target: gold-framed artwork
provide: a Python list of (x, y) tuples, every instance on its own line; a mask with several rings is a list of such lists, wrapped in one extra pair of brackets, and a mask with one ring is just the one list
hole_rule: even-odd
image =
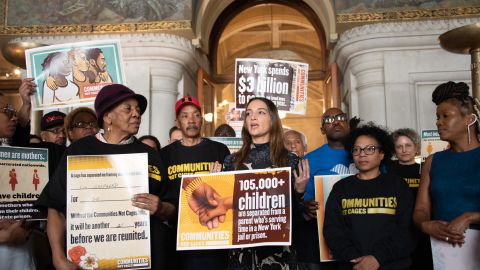
[(427, 1), (415, 0), (384, 1), (374, 0), (335, 0), (336, 19), (337, 23), (372, 22), (384, 21), (403, 20), (436, 19), (459, 17), (477, 16), (480, 15), (480, 0), (431, 0)]
[(80, 0), (1, 0), (1, 17), (0, 34), (10, 35), (61, 34), (113, 33), (126, 32), (148, 32), (168, 30), (182, 30), (191, 28), (192, 8), (192, 0)]

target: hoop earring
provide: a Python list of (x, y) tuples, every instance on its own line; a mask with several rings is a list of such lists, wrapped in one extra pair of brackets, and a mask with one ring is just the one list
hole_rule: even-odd
[(470, 131), (470, 127), (476, 123), (478, 118), (477, 118), (476, 114), (473, 114), (474, 118), (474, 119), (471, 123), (467, 125), (468, 141), (469, 146), (471, 142)]
[(472, 144), (471, 143), (470, 132), (470, 125), (471, 127), (470, 123), (467, 127), (468, 139), (468, 145)]

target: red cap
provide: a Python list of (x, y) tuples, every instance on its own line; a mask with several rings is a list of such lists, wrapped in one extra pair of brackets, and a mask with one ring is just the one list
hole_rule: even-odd
[(199, 101), (195, 98), (190, 96), (185, 96), (177, 101), (175, 105), (176, 116), (177, 115), (178, 115), (180, 111), (184, 106), (188, 105), (192, 105), (195, 106), (201, 113), (201, 105)]

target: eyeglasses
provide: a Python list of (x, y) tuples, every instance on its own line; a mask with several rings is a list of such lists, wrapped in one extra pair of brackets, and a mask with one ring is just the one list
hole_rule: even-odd
[(335, 122), (333, 121), (344, 122), (347, 120), (347, 115), (344, 113), (336, 115), (334, 115), (324, 116), (322, 119), (323, 124), (332, 124)]
[(96, 121), (93, 121), (89, 122), (79, 122), (72, 124), (72, 127), (75, 128), (79, 128), (83, 129), (90, 128), (97, 128), (98, 126), (97, 122)]
[(9, 119), (11, 119), (17, 115), (17, 111), (11, 106), (13, 105), (8, 104), (7, 106), (1, 109), (2, 112), (6, 114)]
[(63, 128), (59, 127), (60, 128), (48, 129), (46, 131), (53, 133), (57, 135), (65, 134), (65, 132)]
[(360, 146), (354, 147), (351, 151), (352, 155), (356, 156), (360, 155), (362, 151), (367, 155), (373, 155), (378, 148), (379, 151), (380, 147), (372, 145), (368, 145), (363, 148), (359, 147)]

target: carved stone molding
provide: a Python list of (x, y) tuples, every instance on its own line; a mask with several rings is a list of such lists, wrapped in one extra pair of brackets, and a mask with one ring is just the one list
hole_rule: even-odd
[(336, 17), (337, 23), (367, 22), (372, 22), (396, 20), (435, 19), (468, 16), (475, 16), (480, 14), (480, 7), (458, 7), (454, 8), (448, 8), (417, 10), (390, 11), (382, 12), (360, 13), (352, 13), (338, 14)]
[(337, 44), (341, 46), (345, 42), (360, 37), (365, 38), (366, 35), (370, 35), (385, 34), (394, 35), (402, 33), (423, 32), (442, 32), (462, 26), (475, 23), (480, 22), (480, 17), (476, 17), (474, 18), (469, 18), (445, 20), (438, 20), (402, 22), (398, 22), (380, 23), (365, 25), (353, 28), (341, 34), (340, 38)]
[(366, 52), (397, 50), (405, 48), (414, 49), (431, 49), (440, 48), (438, 41), (438, 36), (447, 31), (462, 26), (475, 23), (480, 22), (480, 17), (475, 18), (469, 18), (446, 20), (401, 22), (381, 23), (360, 26), (351, 29), (342, 34), (331, 56), (331, 61), (336, 61), (342, 74), (347, 67), (350, 59)]
[(0, 34), (7, 35), (49, 35), (56, 34), (54, 35), (71, 34), (91, 34), (114, 33), (148, 32), (172, 30), (180, 30), (191, 29), (191, 21), (185, 20), (183, 21), (168, 21), (148, 22), (130, 23), (108, 24), (88, 24), (66, 25), (45, 25), (23, 26), (10, 26), (4, 25), (0, 27)]

